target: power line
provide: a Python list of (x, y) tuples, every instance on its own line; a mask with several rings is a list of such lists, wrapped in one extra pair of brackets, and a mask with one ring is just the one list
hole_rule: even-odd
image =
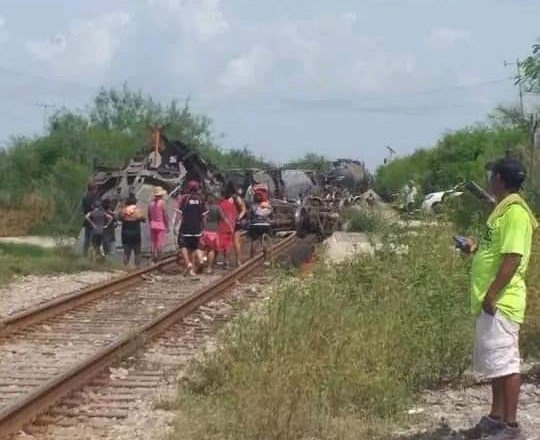
[(519, 94), (520, 105), (521, 115), (523, 116), (525, 115), (524, 108), (523, 94), (522, 81), (521, 73), (520, 69), (521, 65), (519, 58), (517, 58), (515, 63), (504, 61), (504, 66), (506, 67), (511, 65), (515, 65), (516, 67), (516, 72), (517, 74), (515, 78), (515, 82), (518, 86)]

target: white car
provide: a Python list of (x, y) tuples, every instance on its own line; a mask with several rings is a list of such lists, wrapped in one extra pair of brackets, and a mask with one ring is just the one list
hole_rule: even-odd
[(440, 191), (427, 194), (424, 199), (422, 203), (422, 210), (427, 213), (435, 213), (440, 212), (440, 207), (441, 209), (443, 203), (450, 198), (461, 196), (464, 193), (459, 191), (453, 190), (448, 190), (446, 191)]

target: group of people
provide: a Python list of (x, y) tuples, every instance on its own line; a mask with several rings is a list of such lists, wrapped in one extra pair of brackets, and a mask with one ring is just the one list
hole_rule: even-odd
[(264, 184), (251, 186), (252, 198), (251, 202), (246, 202), (242, 196), (242, 191), (230, 183), (226, 185), (219, 199), (212, 196), (206, 197), (202, 194), (199, 181), (188, 181), (185, 191), (176, 201), (173, 218), (169, 218), (166, 200), (167, 193), (162, 187), (155, 187), (146, 215), (137, 206), (137, 198), (132, 194), (113, 211), (110, 200), (106, 199), (101, 200), (94, 182), (90, 182), (82, 203), (85, 217), (84, 224), (84, 254), (88, 255), (91, 248), (95, 257), (102, 258), (111, 253), (115, 237), (115, 228), (120, 225), (122, 245), (124, 252), (124, 264), (129, 265), (133, 253), (136, 267), (141, 265), (141, 223), (147, 223), (150, 237), (152, 260), (157, 262), (165, 247), (168, 233), (173, 232), (177, 239), (179, 254), (179, 261), (183, 262), (187, 275), (193, 275), (205, 269), (210, 274), (218, 255), (223, 255), (223, 263), (227, 266), (232, 264), (232, 253), (234, 249), (234, 262), (236, 266), (242, 265), (241, 232), (246, 231), (251, 239), (251, 256), (255, 251), (256, 244), (263, 235), (271, 233), (272, 215), (273, 210), (268, 197), (268, 190)]
[[(200, 184), (196, 181), (189, 181), (187, 187), (187, 191), (177, 201), (173, 223), (173, 229), (178, 238), (179, 257), (184, 263), (187, 274), (192, 276), (205, 267), (208, 274), (212, 272), (214, 263), (218, 255), (223, 255), (224, 266), (231, 265), (231, 254), (234, 249), (235, 266), (239, 267), (242, 263), (241, 235), (243, 231), (247, 231), (251, 240), (251, 257), (256, 243), (264, 234), (271, 234), (272, 214), (272, 207), (269, 201), (267, 186), (261, 185), (252, 187), (253, 195), (252, 201), (246, 202), (242, 196), (242, 191), (238, 189), (230, 182), (225, 186), (219, 200), (212, 197), (208, 200), (204, 199), (200, 191)], [(214, 231), (209, 228), (210, 223), (209, 219), (213, 212), (217, 225)]]
[(145, 216), (137, 206), (137, 200), (134, 194), (130, 194), (124, 202), (117, 209), (113, 211), (111, 200), (106, 198), (102, 200), (99, 196), (95, 182), (89, 182), (87, 192), (82, 201), (84, 216), (84, 237), (83, 252), (86, 257), (92, 249), (92, 258), (101, 259), (112, 253), (115, 241), (115, 229), (121, 223), (121, 236), (124, 253), (123, 263), (128, 266), (132, 253), (134, 256), (134, 263), (138, 268), (141, 263), (141, 223), (147, 222)]

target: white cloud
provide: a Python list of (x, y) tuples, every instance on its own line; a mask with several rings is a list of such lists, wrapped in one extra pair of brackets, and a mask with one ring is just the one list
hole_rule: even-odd
[(426, 45), (432, 49), (437, 50), (449, 49), (455, 46), (459, 43), (471, 41), (471, 32), (463, 29), (445, 28), (436, 28), (431, 30), (424, 40)]
[(259, 46), (255, 46), (247, 53), (232, 59), (227, 63), (225, 70), (219, 79), (219, 83), (223, 87), (225, 91), (233, 91), (245, 88), (250, 88), (257, 85), (266, 78), (272, 67), (272, 53), (265, 47)]
[(7, 38), (7, 30), (4, 28), (6, 27), (5, 24), (6, 24), (5, 20), (1, 15), (0, 17), (0, 42), (2, 42), (6, 40)]
[(358, 15), (354, 12), (349, 12), (344, 14), (343, 15), (343, 19), (348, 22), (351, 23), (355, 23), (358, 19)]
[(278, 91), (285, 95), (292, 90), (300, 94), (317, 94), (318, 96), (339, 94), (371, 92), (399, 87), (401, 83), (414, 75), (415, 60), (412, 55), (395, 51), (389, 51), (384, 48), (384, 40), (376, 36), (360, 34), (354, 27), (356, 16), (351, 14), (321, 16), (310, 20), (290, 20), (279, 23), (273, 23), (254, 31), (243, 39), (251, 43), (242, 53), (229, 59), (218, 79), (218, 83), (224, 92), (264, 93), (269, 90)]
[(46, 40), (28, 41), (26, 45), (27, 51), (37, 60), (47, 63), (56, 73), (67, 76), (90, 75), (100, 75), (105, 73), (110, 67), (111, 62), (122, 41), (122, 30), (131, 22), (130, 15), (125, 12), (114, 12), (105, 15), (95, 20), (90, 20), (72, 23), (67, 33), (60, 33)]
[(40, 60), (50, 60), (56, 56), (60, 55), (66, 51), (67, 43), (67, 37), (63, 34), (57, 34), (49, 39), (41, 41), (31, 41), (27, 42), (27, 48), (30, 53), (36, 58)]
[(178, 23), (181, 29), (185, 34), (197, 37), (204, 40), (208, 39), (222, 33), (228, 29), (228, 24), (221, 9), (221, 0), (147, 0), (150, 7), (157, 9), (165, 19)]

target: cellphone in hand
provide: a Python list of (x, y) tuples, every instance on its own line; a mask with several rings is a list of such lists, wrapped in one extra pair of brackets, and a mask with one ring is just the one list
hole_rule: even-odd
[(470, 246), (469, 242), (467, 238), (462, 236), (453, 236), (455, 243), (456, 248), (460, 249), (461, 251), (468, 252), (470, 251)]

